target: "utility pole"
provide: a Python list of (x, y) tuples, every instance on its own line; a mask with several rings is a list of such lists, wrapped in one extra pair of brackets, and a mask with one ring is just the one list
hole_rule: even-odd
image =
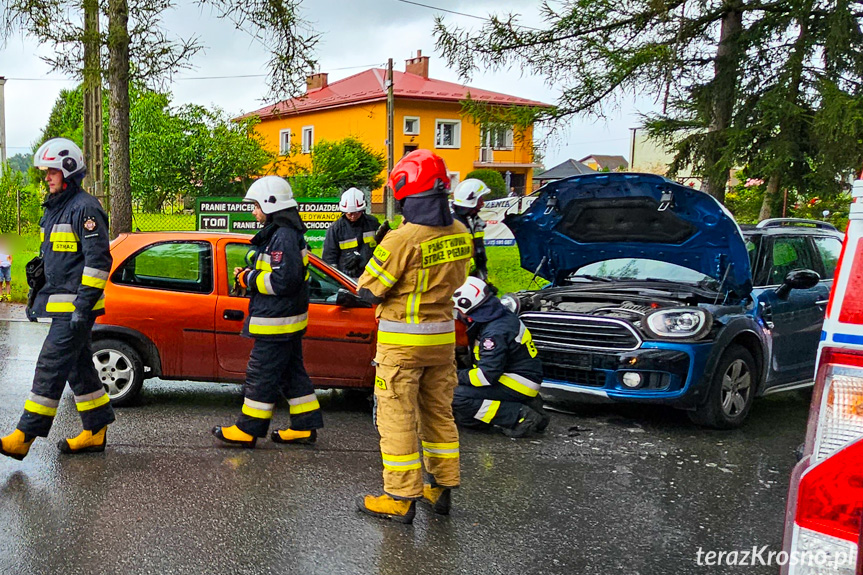
[(4, 76), (0, 76), (0, 164), (6, 163), (6, 151), (7, 145), (6, 140), (5, 117), (5, 101), (4, 88), (6, 80)]
[[(387, 82), (386, 80), (387, 93), (387, 181), (394, 166), (394, 97), (393, 74), (393, 59), (389, 57), (387, 67)], [(393, 192), (387, 185), (384, 190), (385, 195), (384, 199), (386, 216), (387, 220), (392, 221), (395, 215), (395, 209)]]
[(99, 21), (99, 0), (84, 0), (84, 128), (84, 151), (87, 174), (84, 184), (85, 189), (101, 201), (106, 212), (110, 214), (110, 202), (104, 190), (103, 136), (101, 87), (102, 83), (100, 50), (101, 44)]

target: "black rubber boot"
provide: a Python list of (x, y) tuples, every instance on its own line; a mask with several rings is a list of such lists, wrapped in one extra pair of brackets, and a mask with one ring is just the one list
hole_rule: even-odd
[(523, 405), (519, 411), (518, 422), (511, 428), (500, 428), (503, 434), (511, 438), (522, 438), (526, 436), (532, 431), (536, 430), (543, 420), (543, 416), (539, 413), (527, 405)]
[(550, 421), (550, 417), (544, 409), (544, 402), (540, 396), (536, 396), (527, 404), (529, 407), (541, 415), (542, 419), (537, 425), (535, 429), (536, 433), (543, 433), (546, 429)]

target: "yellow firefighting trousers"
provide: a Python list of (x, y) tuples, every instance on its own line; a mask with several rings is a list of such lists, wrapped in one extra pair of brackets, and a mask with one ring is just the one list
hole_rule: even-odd
[(457, 382), (455, 362), (448, 364), (414, 367), (379, 364), (376, 370), (375, 392), (377, 405), (376, 420), (381, 438), (380, 445), (383, 463), (384, 492), (396, 498), (421, 499), (423, 492), (422, 462), (436, 485), (454, 488), (460, 484), (458, 431), (452, 413), (453, 392)]

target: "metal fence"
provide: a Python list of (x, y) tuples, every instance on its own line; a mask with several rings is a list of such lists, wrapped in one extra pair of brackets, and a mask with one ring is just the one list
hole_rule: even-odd
[(196, 229), (196, 217), (193, 209), (187, 209), (182, 201), (168, 201), (163, 204), (159, 212), (143, 212), (141, 202), (133, 202), (132, 217), (133, 231), (192, 231)]

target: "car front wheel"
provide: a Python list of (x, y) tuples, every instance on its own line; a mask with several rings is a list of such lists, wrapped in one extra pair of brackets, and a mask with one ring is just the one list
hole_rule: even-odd
[(757, 377), (755, 362), (750, 352), (742, 346), (732, 345), (726, 349), (716, 366), (706, 402), (689, 415), (691, 420), (697, 424), (720, 429), (733, 429), (741, 426), (747, 417), (754, 399)]
[(134, 348), (121, 341), (108, 339), (93, 341), (93, 361), (98, 375), (114, 406), (130, 405), (138, 398), (143, 382), (143, 363), (139, 354)]

